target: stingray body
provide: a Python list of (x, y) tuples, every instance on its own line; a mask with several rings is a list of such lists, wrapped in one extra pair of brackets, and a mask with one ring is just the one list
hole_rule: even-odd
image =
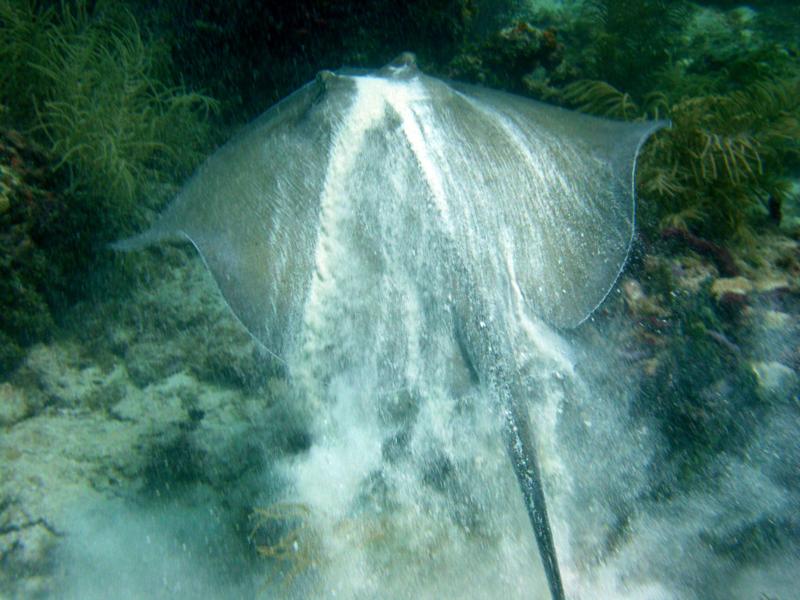
[(328, 287), (337, 285), (337, 260), (357, 261), (364, 271), (419, 281), (420, 297), (448, 306), (459, 341), (480, 381), (494, 389), (504, 418), (506, 443), (537, 540), (553, 598), (564, 595), (524, 398), (514, 391), (515, 364), (514, 331), (521, 321), (534, 317), (558, 327), (576, 327), (604, 300), (625, 262), (633, 234), (635, 160), (643, 141), (662, 123), (620, 123), (579, 114), (504, 93), (438, 80), (418, 72), (411, 55), (405, 55), (377, 72), (326, 72), (265, 113), (207, 160), (149, 231), (115, 245), (119, 250), (132, 250), (166, 239), (187, 239), (198, 249), (236, 316), (265, 347), (290, 366), (302, 358), (304, 344), (316, 326), (311, 308)]

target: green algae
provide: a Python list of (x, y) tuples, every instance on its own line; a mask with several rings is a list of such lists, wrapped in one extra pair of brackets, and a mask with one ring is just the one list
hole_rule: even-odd
[(688, 17), (689, 10), (686, 2), (659, 0), (589, 0), (583, 4), (575, 26), (583, 44), (573, 55), (573, 59), (587, 79), (599, 79), (633, 94), (645, 93), (652, 88), (651, 76), (667, 64), (670, 58), (669, 52)]
[(169, 83), (168, 60), (163, 48), (145, 41), (133, 16), (118, 5), (98, 3), (91, 10), (85, 2), (62, 3), (58, 10), (33, 2), (14, 2), (7, 0), (0, 4), (0, 16), (4, 25), (0, 30), (0, 59), (8, 67), (0, 83), (0, 101), (9, 107), (7, 119), (15, 127), (30, 131), (56, 158), (55, 168), (68, 173), (71, 190), (79, 190), (77, 201), (101, 203), (104, 210), (125, 214), (152, 194), (152, 182), (163, 184), (185, 175), (198, 163), (209, 142), (208, 113), (217, 106), (213, 100)]
[[(619, 119), (670, 118), (673, 127), (658, 134), (645, 150), (638, 177), (644, 217), (640, 225), (652, 236), (658, 228), (679, 227), (709, 238), (752, 247), (756, 228), (762, 227), (779, 208), (789, 193), (791, 178), (800, 158), (800, 108), (796, 100), (800, 87), (800, 62), (778, 44), (757, 39), (747, 44), (723, 27), (723, 17), (712, 13), (722, 24), (708, 25), (702, 14), (696, 19), (701, 25), (690, 25), (687, 11), (658, 2), (650, 3), (650, 16), (644, 20), (651, 39), (662, 39), (673, 54), (664, 52), (658, 60), (651, 56), (646, 69), (639, 48), (629, 39), (614, 50), (624, 59), (609, 61), (598, 57), (609, 56), (607, 35), (596, 35), (586, 54), (589, 58), (581, 73), (591, 77), (579, 78), (559, 90), (562, 102), (583, 111)], [(618, 10), (624, 1), (607, 1), (589, 4), (603, 6), (608, 14), (615, 10), (614, 31), (640, 31), (631, 14)], [(687, 43), (675, 28), (682, 22), (684, 30), (706, 28), (702, 34), (696, 31)], [(628, 62), (638, 68), (638, 74), (619, 71)], [(664, 11), (662, 25), (657, 18)]]
[(158, 207), (201, 160), (213, 141), (211, 114), (217, 107), (215, 100), (176, 85), (166, 48), (144, 35), (131, 13), (121, 3), (66, 1), (56, 4), (31, 0), (0, 0), (0, 140), (3, 144), (0, 211), (0, 244), (4, 253), (0, 269), (0, 329), (12, 344), (0, 364), (1, 373), (17, 364), (25, 347), (53, 335), (57, 315), (89, 289), (89, 279), (101, 272), (106, 255), (97, 249), (145, 220), (149, 210)]

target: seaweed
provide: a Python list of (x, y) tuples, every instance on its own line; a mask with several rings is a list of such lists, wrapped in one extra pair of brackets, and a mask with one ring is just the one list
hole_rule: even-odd
[(588, 112), (602, 116), (630, 120), (639, 115), (640, 109), (638, 105), (629, 94), (619, 90), (607, 82), (592, 80), (581, 80), (566, 86), (562, 92), (563, 100), (584, 112)]
[[(256, 507), (251, 516), (253, 524), (249, 537), (259, 555), (273, 562), (281, 577), (283, 587), (288, 589), (299, 575), (308, 573), (317, 567), (321, 556), (320, 540), (310, 524), (312, 514), (311, 509), (304, 503), (282, 503), (278, 502), (265, 507)], [(276, 582), (273, 577), (268, 577), (264, 583), (266, 587), (273, 586)]]
[(622, 120), (670, 119), (671, 127), (656, 134), (643, 151), (638, 179), (643, 214), (641, 225), (648, 239), (658, 237), (654, 229), (680, 228), (709, 239), (738, 243), (745, 249), (752, 248), (757, 228), (780, 222), (781, 207), (790, 192), (791, 177), (800, 164), (800, 106), (796, 100), (800, 91), (800, 64), (794, 55), (769, 36), (754, 35), (759, 22), (757, 13), (737, 9), (726, 13), (697, 7), (690, 9), (688, 4), (653, 1), (634, 3), (623, 0), (592, 0), (585, 4), (576, 35), (587, 43), (580, 57), (573, 57), (575, 78), (560, 89), (557, 97), (565, 104), (586, 112)]
[[(293, 589), (309, 588), (309, 596), (319, 597), (318, 572), (341, 558), (326, 551), (323, 535), (326, 533), (344, 537), (348, 542), (358, 548), (373, 546), (374, 551), (386, 537), (387, 518), (377, 514), (361, 513), (335, 519), (327, 515), (321, 515), (306, 504), (294, 502), (276, 502), (264, 507), (255, 507), (250, 517), (252, 525), (248, 538), (258, 554), (270, 564), (271, 573), (264, 581), (263, 588), (272, 590), (273, 596), (279, 586), (286, 593)], [(319, 517), (323, 518), (324, 528), (331, 528), (326, 532), (316, 523)]]
[(587, 78), (602, 80), (617, 88), (626, 87), (627, 91), (635, 95), (651, 88), (651, 76), (670, 60), (669, 48), (673, 45), (672, 41), (686, 21), (691, 12), (688, 3), (681, 1), (651, 0), (587, 0), (583, 5), (578, 25), (587, 41), (583, 46), (579, 60), (583, 65), (583, 71)]
[(800, 156), (800, 109), (796, 101), (800, 88), (800, 79), (757, 81), (744, 89), (726, 94), (713, 94), (683, 99), (661, 109), (672, 122), (672, 128), (659, 134), (645, 152), (639, 177), (644, 197), (654, 201), (659, 225), (686, 228), (691, 226), (701, 235), (721, 239), (735, 238), (739, 242), (752, 242), (755, 225), (767, 219), (771, 202), (780, 204), (788, 193), (790, 169)]
[(35, 2), (19, 0), (0, 0), (0, 63), (3, 67), (0, 71), (0, 106), (5, 107), (0, 113), (0, 123), (7, 128), (13, 124), (18, 128), (32, 122), (33, 108), (30, 100), (45, 88), (42, 76), (29, 66), (35, 61), (36, 48), (47, 47), (47, 30), (55, 23), (55, 10), (51, 7), (37, 6)]
[(739, 242), (752, 241), (754, 225), (776, 210), (789, 192), (789, 173), (800, 157), (800, 107), (796, 101), (800, 88), (800, 78), (757, 80), (745, 88), (725, 94), (711, 93), (671, 100), (676, 94), (668, 88), (649, 93), (640, 105), (628, 94), (603, 81), (581, 80), (566, 86), (561, 93), (562, 100), (585, 112), (629, 120), (648, 118), (665, 118), (671, 120), (671, 127), (657, 134), (643, 152), (638, 179), (646, 213), (644, 228), (661, 227), (693, 228), (701, 235), (719, 239), (735, 238)]
[(175, 182), (189, 174), (213, 140), (210, 114), (217, 102), (172, 83), (170, 62), (164, 48), (148, 40), (124, 6), (108, 2), (64, 1), (58, 4), (28, 0), (0, 0), (0, 171), (0, 324), (1, 338), (15, 345), (0, 361), (0, 373), (15, 367), (26, 346), (52, 336), (58, 314), (92, 289), (88, 281), (99, 281), (110, 256), (97, 250), (134, 227), (174, 189)]
[(97, 202), (121, 219), (152, 194), (153, 183), (164, 184), (187, 174), (200, 159), (210, 140), (209, 113), (217, 108), (215, 100), (168, 83), (168, 59), (163, 48), (145, 42), (135, 19), (124, 7), (100, 2), (90, 9), (86, 1), (62, 2), (58, 11), (32, 1), (0, 1), (2, 61), (9, 66), (0, 82), (0, 102), (8, 106), (14, 126), (28, 131), (57, 157), (55, 168), (66, 172), (77, 201)]

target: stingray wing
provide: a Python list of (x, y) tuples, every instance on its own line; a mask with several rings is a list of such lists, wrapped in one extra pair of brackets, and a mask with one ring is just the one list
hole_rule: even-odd
[(349, 203), (361, 216), (353, 221), (370, 230), (369, 221), (384, 221), (384, 232), (392, 229), (392, 214), (426, 214), (425, 229), (435, 228), (458, 254), (458, 264), (469, 265), (469, 288), (501, 290), (506, 298), (522, 298), (527, 308), (557, 326), (574, 326), (586, 318), (608, 294), (626, 259), (634, 227), (634, 175), (637, 152), (646, 137), (663, 123), (620, 123), (575, 113), (512, 95), (464, 85), (446, 83), (419, 73), (413, 63), (397, 63), (372, 74), (327, 72), (262, 115), (239, 135), (209, 158), (150, 230), (115, 246), (126, 251), (170, 237), (186, 237), (198, 248), (234, 313), (257, 339), (278, 355), (283, 355), (289, 339), (300, 331), (312, 281), (324, 270), (318, 262), (324, 252), (331, 208)]
[(318, 238), (319, 201), (330, 151), (332, 134), (351, 96), (345, 88), (352, 83), (340, 78), (333, 82), (340, 89), (321, 98), (328, 84), (322, 78), (305, 86), (270, 109), (209, 158), (150, 229), (138, 236), (116, 243), (116, 250), (133, 250), (167, 239), (188, 239), (199, 251), (231, 309), (252, 335), (281, 357), (288, 339), (301, 326), (303, 305), (314, 269), (314, 248)]
[(583, 321), (606, 297), (624, 265), (633, 237), (635, 210), (635, 164), (640, 147), (651, 133), (666, 124), (662, 122), (624, 123), (584, 115), (517, 96), (472, 86), (448, 84), (421, 74), (416, 78), (428, 103), (418, 103), (412, 110), (424, 137), (429, 162), (436, 165), (435, 183), (430, 186), (434, 195), (440, 194), (451, 232), (469, 264), (480, 265), (474, 270), (478, 285), (494, 289), (506, 286), (509, 294), (521, 296), (531, 311), (558, 327), (572, 327)]

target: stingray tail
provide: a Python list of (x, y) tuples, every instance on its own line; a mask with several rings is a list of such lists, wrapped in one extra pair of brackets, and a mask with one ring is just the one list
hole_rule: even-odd
[(522, 413), (510, 393), (506, 393), (504, 412), (504, 436), (508, 453), (521, 489), (529, 518), (533, 528), (553, 600), (564, 600), (565, 598), (542, 485), (535, 445), (526, 415)]

